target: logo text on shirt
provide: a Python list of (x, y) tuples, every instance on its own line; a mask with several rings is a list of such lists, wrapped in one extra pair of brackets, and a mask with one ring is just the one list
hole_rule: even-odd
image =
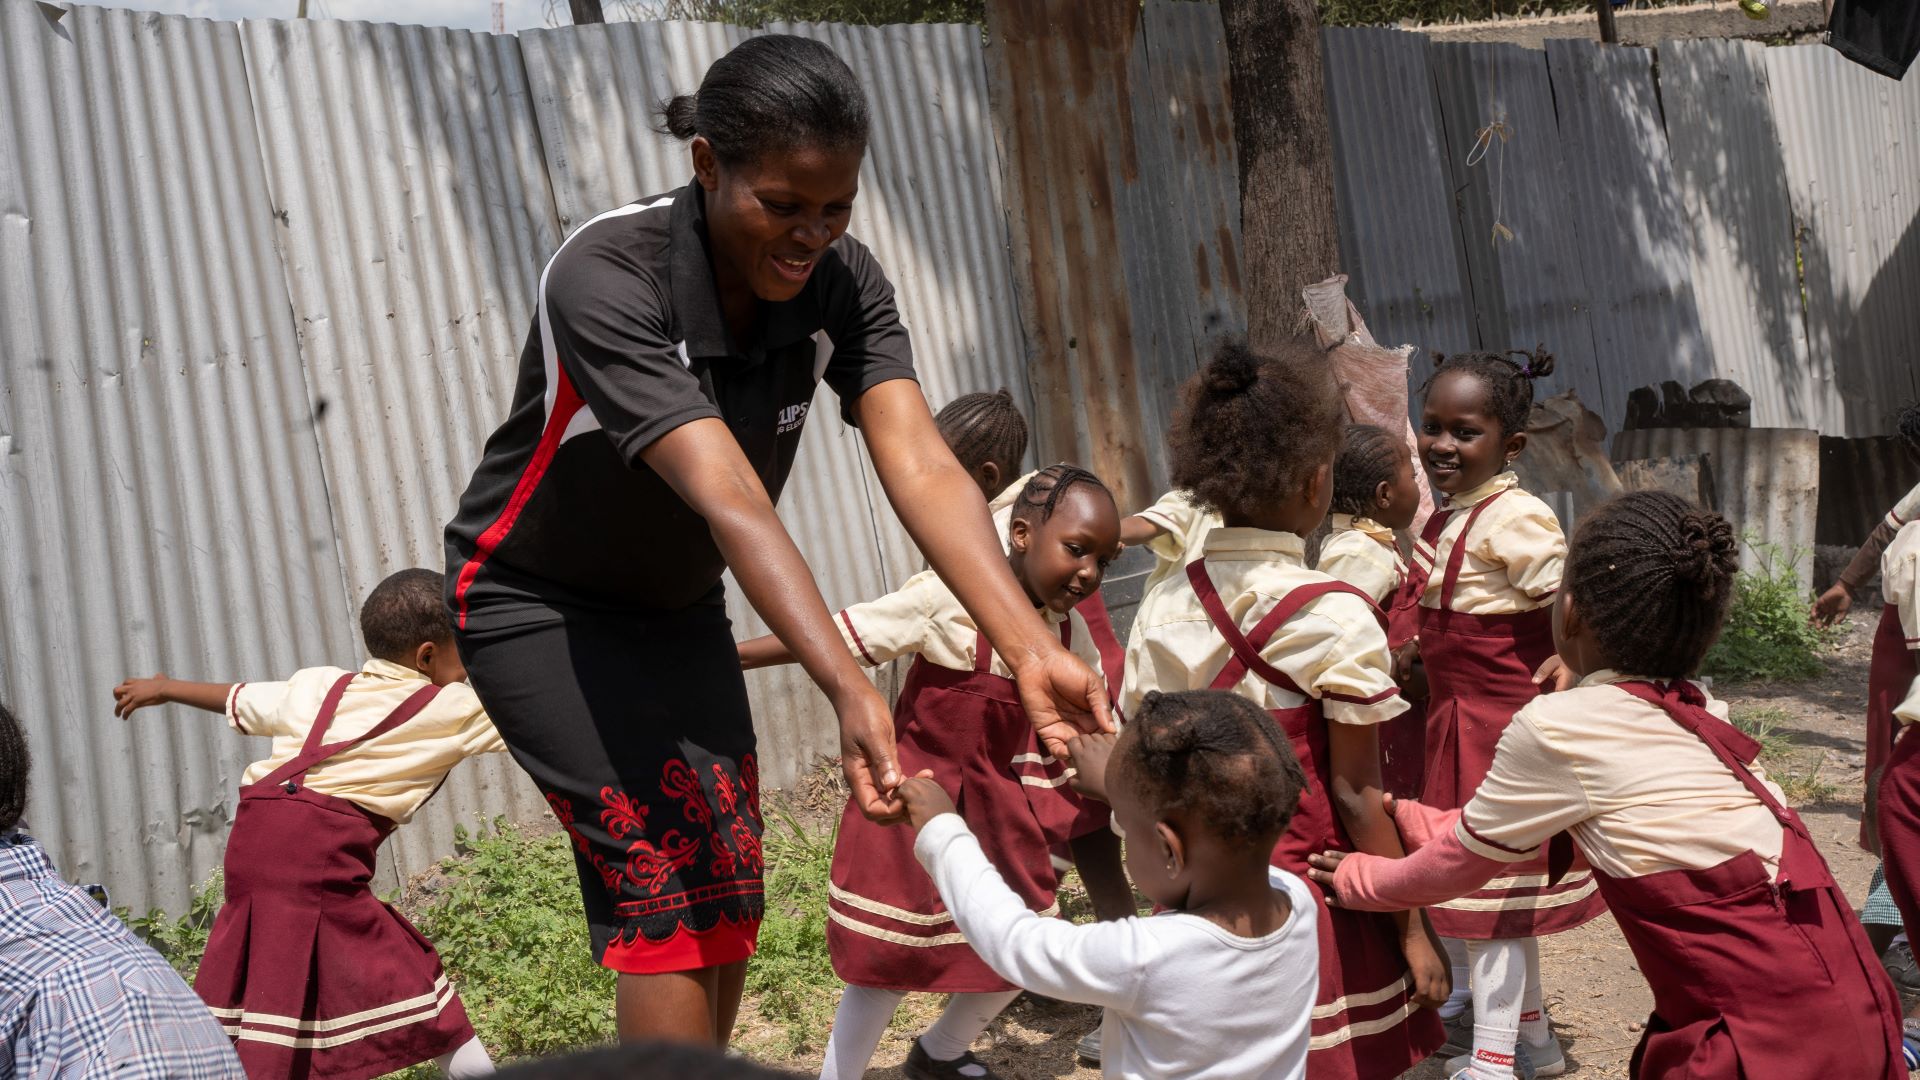
[(776, 434), (783, 434), (800, 428), (804, 422), (810, 407), (810, 403), (803, 402), (782, 408), (778, 416), (778, 423)]

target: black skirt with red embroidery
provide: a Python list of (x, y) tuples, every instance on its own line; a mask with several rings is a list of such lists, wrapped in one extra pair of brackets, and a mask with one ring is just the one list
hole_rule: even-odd
[(472, 684), (517, 761), (529, 772), (572, 841), (596, 959), (610, 969), (638, 974), (690, 970), (743, 960), (754, 951), (763, 905), (759, 783), (752, 721), (730, 623), (718, 587), (707, 600), (676, 612), (565, 611), (521, 625), (458, 633), (456, 638)]

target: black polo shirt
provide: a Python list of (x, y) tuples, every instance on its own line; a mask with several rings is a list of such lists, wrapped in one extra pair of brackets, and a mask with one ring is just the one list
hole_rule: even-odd
[(845, 235), (821, 257), (802, 292), (790, 302), (763, 304), (758, 341), (730, 342), (707, 251), (703, 188), (693, 185), (601, 214), (568, 237), (542, 273), (535, 319), (524, 348), (510, 415), (492, 436), (447, 532), (450, 599), (460, 625), (473, 630), (542, 619), (556, 607), (673, 609), (687, 606), (712, 591), (726, 565), (705, 523), (641, 458), (642, 451), (673, 428), (709, 416), (725, 420), (770, 495), (777, 501), (791, 468), (816, 385), (823, 378), (847, 406), (874, 384), (914, 376), (908, 336), (897, 315), (891, 284), (867, 248)]

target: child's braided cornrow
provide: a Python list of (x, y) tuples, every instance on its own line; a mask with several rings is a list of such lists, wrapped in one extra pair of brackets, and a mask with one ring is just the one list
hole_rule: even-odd
[(1668, 492), (1644, 491), (1619, 496), (1591, 512), (1574, 536), (1565, 580), (1580, 619), (1591, 628), (1605, 658), (1623, 673), (1667, 679), (1692, 675), (1717, 638), (1731, 602), (1739, 560), (1737, 540), (1727, 520)]
[(1089, 485), (1111, 495), (1105, 484), (1093, 473), (1083, 468), (1065, 463), (1058, 463), (1038, 471), (1029, 480), (1015, 501), (1012, 516), (1016, 519), (1043, 523), (1051, 518), (1060, 501), (1071, 488), (1080, 485)]
[[(1555, 367), (1554, 359), (1543, 345), (1533, 350), (1511, 350), (1506, 353), (1476, 352), (1449, 354), (1434, 353), (1436, 370), (1421, 389), (1423, 397), (1440, 377), (1460, 372), (1476, 377), (1486, 388), (1491, 412), (1501, 425), (1503, 437), (1525, 432), (1533, 403), (1533, 381), (1551, 374)], [(1509, 358), (1522, 357), (1524, 362)]]
[(0, 834), (4, 834), (16, 828), (24, 814), (31, 760), (24, 732), (12, 712), (0, 704)]
[(962, 465), (971, 473), (988, 461), (998, 464), (1008, 480), (1017, 475), (1028, 444), (1028, 426), (1009, 390), (1002, 388), (994, 392), (965, 394), (948, 403), (934, 418), (940, 433)]
[(1269, 714), (1253, 702), (1231, 692), (1203, 690), (1170, 693), (1148, 692), (1129, 725), (1138, 733), (1129, 767), (1131, 781), (1144, 787), (1157, 814), (1193, 810), (1217, 829), (1222, 837), (1237, 844), (1272, 843), (1285, 829), (1308, 782), (1290, 744)]
[(1393, 481), (1402, 441), (1392, 433), (1375, 425), (1353, 424), (1346, 427), (1340, 452), (1336, 460), (1333, 477), (1332, 512), (1370, 517), (1379, 484)]

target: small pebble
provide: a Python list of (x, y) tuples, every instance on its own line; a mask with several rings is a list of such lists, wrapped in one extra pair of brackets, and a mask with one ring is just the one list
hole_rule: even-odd
[(1636, 1021), (1630, 1023), (1627, 1029), (1631, 1032), (1638, 1032), (1642, 1030), (1644, 1026), (1643, 1022)]

